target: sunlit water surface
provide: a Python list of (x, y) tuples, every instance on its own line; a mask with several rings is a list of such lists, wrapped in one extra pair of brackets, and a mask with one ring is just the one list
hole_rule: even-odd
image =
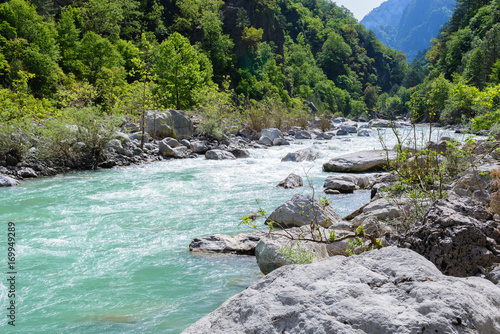
[[(312, 193), (311, 187), (289, 190), (275, 188), (276, 184), (292, 172), (305, 177), (307, 173), (316, 190), (316, 195), (322, 195), (323, 180), (330, 174), (322, 172), (322, 164), (333, 157), (350, 152), (381, 147), (375, 132), (372, 137), (337, 137), (328, 141), (296, 141), (292, 145), (251, 151), (251, 158), (232, 161), (208, 161), (203, 158), (157, 162), (152, 164), (91, 172), (81, 172), (25, 181), (18, 187), (0, 189), (0, 208), (2, 244), (0, 248), (2, 258), (0, 292), (1, 310), (0, 333), (12, 330), (6, 323), (7, 291), (6, 238), (8, 221), (16, 222), (17, 317), (15, 331), (26, 333), (178, 333), (219, 306), (225, 300), (244, 289), (262, 276), (253, 257), (224, 255), (195, 255), (189, 253), (188, 246), (192, 238), (218, 233), (236, 234), (247, 230), (238, 226), (241, 216), (257, 211), (255, 199), (259, 199), (263, 208), (269, 212), (297, 193)], [(358, 191), (350, 195), (327, 195), (340, 215), (344, 216), (369, 200), (369, 191)], [(280, 162), (286, 153), (313, 145), (320, 152), (316, 162)], [(389, 148), (395, 144), (394, 136), (389, 133), (383, 135)], [(442, 131), (435, 136), (451, 134)]]

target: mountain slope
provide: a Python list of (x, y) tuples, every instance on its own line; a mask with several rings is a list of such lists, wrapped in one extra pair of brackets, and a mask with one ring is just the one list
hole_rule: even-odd
[(440, 28), (451, 16), (455, 0), (389, 0), (368, 14), (361, 22), (363, 24), (374, 32), (376, 36), (385, 44), (390, 47), (400, 50), (407, 55), (408, 61), (412, 60), (420, 50), (429, 47), (431, 39), (437, 36)]

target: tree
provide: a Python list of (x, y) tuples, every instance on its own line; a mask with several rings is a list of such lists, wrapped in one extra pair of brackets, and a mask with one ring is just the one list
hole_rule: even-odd
[(141, 141), (141, 148), (142, 150), (144, 145), (145, 131), (145, 115), (146, 107), (151, 104), (151, 98), (148, 94), (147, 87), (148, 82), (154, 80), (155, 77), (152, 70), (152, 66), (153, 54), (154, 50), (151, 44), (147, 39), (144, 32), (141, 37), (141, 42), (142, 50), (140, 50), (140, 57), (136, 57), (131, 60), (134, 65), (134, 69), (130, 73), (131, 76), (139, 75), (139, 80), (142, 84), (142, 93), (141, 128), (142, 132)]
[(158, 91), (160, 100), (179, 109), (186, 108), (195, 104), (195, 92), (201, 88), (211, 83), (212, 71), (211, 63), (205, 55), (199, 52), (190, 44), (189, 40), (178, 33), (174, 33), (165, 41), (160, 46), (160, 58), (154, 71), (158, 77)]
[(82, 65), (81, 78), (88, 80), (91, 84), (95, 84), (101, 71), (105, 68), (120, 67), (123, 65), (123, 59), (119, 53), (110, 41), (93, 32), (90, 32), (85, 35), (80, 44), (79, 55)]
[(485, 62), (485, 58), (481, 48), (477, 48), (472, 54), (470, 58), (467, 63), (464, 73), (464, 77), (467, 81), (467, 83), (473, 85), (481, 90), (484, 87), (486, 79)]

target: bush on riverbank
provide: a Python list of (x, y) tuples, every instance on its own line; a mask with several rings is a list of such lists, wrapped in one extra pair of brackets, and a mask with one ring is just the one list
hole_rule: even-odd
[(89, 169), (96, 168), (98, 163), (104, 159), (104, 151), (106, 143), (110, 140), (121, 121), (119, 117), (106, 115), (97, 108), (88, 107), (80, 109), (72, 108), (65, 110), (57, 117), (49, 117), (41, 120), (32, 118), (27, 118), (4, 123), (0, 127), (0, 156), (12, 155), (18, 161), (29, 159), (38, 161), (54, 167), (67, 167), (81, 169)]

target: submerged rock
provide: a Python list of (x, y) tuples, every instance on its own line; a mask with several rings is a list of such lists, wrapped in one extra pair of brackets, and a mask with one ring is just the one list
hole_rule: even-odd
[(460, 278), (443, 275), (433, 264), (417, 253), (407, 249), (388, 247), (349, 257), (337, 256), (307, 265), (292, 265), (279, 268), (228, 300), (216, 310), (198, 321), (185, 330), (183, 334), (256, 333), (313, 333), (317, 334), (340, 333), (404, 334), (419, 333), (500, 333), (500, 288), (489, 281), (478, 277)]
[(493, 220), (493, 215), (486, 210), (480, 203), (470, 198), (462, 198), (454, 196), (437, 201), (433, 204), (424, 216), (422, 222), (415, 224), (406, 234), (401, 244), (405, 247), (409, 248), (424, 256), (432, 262), (445, 274), (462, 277), (475, 275), (480, 272), (480, 267), (486, 268), (491, 266), (495, 263), (500, 263), (500, 224)]
[(367, 151), (362, 151), (348, 154), (333, 158), (328, 162), (322, 165), (325, 172), (336, 172), (357, 173), (379, 171), (387, 167), (387, 159), (392, 160), (396, 158), (396, 151), (374, 150)]
[(249, 151), (245, 149), (235, 148), (229, 148), (228, 151), (229, 152), (234, 155), (237, 159), (244, 158), (249, 158), (250, 156), (250, 155)]
[(339, 217), (331, 205), (325, 205), (309, 195), (296, 194), (292, 198), (281, 205), (270, 214), (266, 222), (274, 222), (276, 227), (287, 228), (309, 225), (314, 221), (325, 228), (340, 220)]

